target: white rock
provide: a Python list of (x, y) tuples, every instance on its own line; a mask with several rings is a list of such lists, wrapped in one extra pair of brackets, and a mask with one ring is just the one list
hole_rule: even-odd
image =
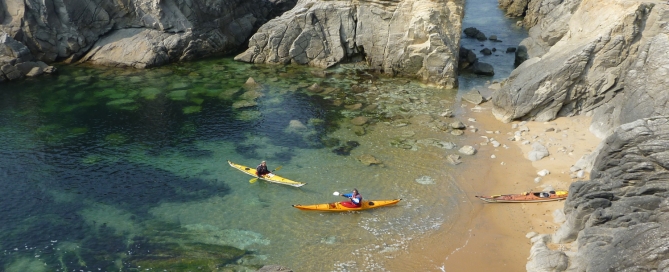
[(494, 159), (497, 157), (493, 154), (492, 156), (491, 154), (491, 158)]
[(492, 147), (499, 147), (501, 144), (497, 141), (493, 140), (492, 142), (491, 140), (491, 144), (494, 146)]
[(534, 180), (535, 183), (539, 183), (542, 179), (541, 177), (536, 177)]
[(542, 170), (538, 172), (537, 171), (537, 175), (538, 175), (542, 177), (546, 176), (546, 175), (550, 174), (550, 171), (546, 169), (544, 169)]
[(466, 145), (459, 149), (459, 152), (466, 155), (474, 155), (476, 153), (476, 149), (472, 146)]

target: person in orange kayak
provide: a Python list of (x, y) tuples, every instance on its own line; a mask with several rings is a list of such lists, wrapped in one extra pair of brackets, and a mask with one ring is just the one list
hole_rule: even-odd
[(260, 177), (267, 174), (271, 173), (268, 169), (265, 161), (262, 161), (260, 165), (257, 166), (256, 170), (256, 174), (259, 178)]
[(357, 207), (360, 207), (362, 204), (362, 197), (359, 193), (357, 189), (353, 189), (352, 193), (343, 194), (342, 196), (345, 197), (349, 198), (352, 201), (348, 202), (351, 203)]

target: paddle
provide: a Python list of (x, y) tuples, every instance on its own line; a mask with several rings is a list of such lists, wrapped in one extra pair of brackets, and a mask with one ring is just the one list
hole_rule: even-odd
[[(254, 183), (259, 179), (256, 177), (254, 179), (253, 177), (250, 181), (249, 179), (249, 183)], [(272, 171), (271, 172), (277, 171), (281, 169), (283, 167), (281, 166), (278, 167)]]

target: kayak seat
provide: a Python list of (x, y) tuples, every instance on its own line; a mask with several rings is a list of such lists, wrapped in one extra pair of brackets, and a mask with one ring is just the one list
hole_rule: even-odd
[(374, 206), (375, 204), (375, 203), (371, 201), (369, 202), (368, 203), (369, 206)]
[(246, 167), (245, 170), (250, 170), (250, 168)]

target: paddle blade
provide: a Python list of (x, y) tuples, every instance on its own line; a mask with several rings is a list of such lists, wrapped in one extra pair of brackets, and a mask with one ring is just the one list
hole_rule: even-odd
[(282, 167), (283, 166), (281, 166), (277, 167), (277, 168), (273, 170), (273, 172), (276, 171), (280, 170)]
[(254, 183), (259, 179), (257, 178), (251, 178), (253, 179), (249, 180), (249, 183)]
[(333, 193), (334, 196), (339, 196), (340, 194), (340, 193), (336, 191), (334, 192)]

